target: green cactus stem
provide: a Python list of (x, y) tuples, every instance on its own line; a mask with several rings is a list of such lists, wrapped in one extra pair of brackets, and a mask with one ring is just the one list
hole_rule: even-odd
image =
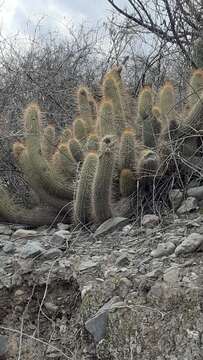
[(88, 151), (97, 151), (99, 148), (99, 139), (97, 134), (93, 133), (88, 136), (87, 142), (85, 146), (85, 150)]
[(119, 149), (119, 155), (118, 159), (119, 167), (120, 170), (125, 169), (129, 169), (133, 171), (136, 169), (136, 163), (138, 154), (137, 153), (137, 148), (135, 136), (135, 133), (133, 129), (128, 128), (123, 131), (121, 138)]
[(190, 106), (193, 106), (199, 99), (202, 92), (203, 94), (203, 69), (198, 69), (194, 71), (190, 79), (188, 92), (189, 94), (189, 102)]
[(126, 197), (130, 196), (136, 189), (136, 182), (135, 177), (132, 171), (133, 170), (127, 169), (122, 169), (122, 170), (120, 174), (119, 185), (120, 183), (120, 192), (121, 196)]
[(97, 164), (96, 171), (93, 183), (93, 194), (92, 198), (93, 210), (93, 214), (94, 218), (97, 223), (101, 223), (108, 219), (108, 218), (112, 217), (111, 194), (112, 182), (112, 178), (114, 165), (115, 149), (115, 136), (107, 135), (102, 139), (99, 152), (99, 159)]
[(74, 205), (74, 219), (75, 223), (85, 224), (91, 222), (92, 220), (92, 208), (91, 204), (92, 194), (92, 186), (98, 160), (98, 157), (95, 152), (89, 152), (86, 157), (82, 166), (79, 180), (76, 193), (76, 197)]
[(54, 126), (50, 125), (48, 125), (44, 130), (43, 134), (42, 143), (42, 153), (44, 157), (48, 160), (50, 160), (53, 154), (54, 154), (56, 142), (56, 137), (55, 130)]
[(70, 152), (72, 156), (76, 162), (83, 162), (84, 158), (84, 153), (81, 146), (79, 141), (75, 138), (73, 138), (69, 140), (68, 145)]
[(85, 121), (88, 133), (92, 130), (95, 124), (92, 116), (92, 110), (90, 102), (89, 104), (90, 96), (89, 92), (87, 88), (83, 86), (80, 86), (77, 93), (78, 106), (80, 115), (83, 120)]
[(98, 125), (98, 131), (101, 137), (103, 137), (107, 135), (111, 135), (116, 134), (115, 127), (115, 123), (113, 109), (112, 103), (109, 101), (103, 100), (105, 101), (102, 101), (99, 108)]

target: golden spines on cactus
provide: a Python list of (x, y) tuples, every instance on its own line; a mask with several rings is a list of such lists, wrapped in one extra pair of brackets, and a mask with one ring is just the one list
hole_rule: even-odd
[(115, 127), (115, 121), (114, 117), (113, 106), (111, 101), (103, 100), (100, 105), (99, 109), (98, 120), (97, 128), (100, 136), (103, 137), (106, 135), (116, 134)]
[(112, 215), (111, 196), (112, 180), (114, 165), (115, 151), (116, 137), (112, 135), (106, 135), (101, 141), (99, 152), (99, 159), (97, 163), (96, 171), (93, 183), (92, 203), (93, 207), (93, 215), (96, 223), (101, 223), (111, 217)]
[(55, 127), (51, 125), (48, 125), (44, 130), (42, 138), (42, 146), (41, 144), (42, 149), (42, 153), (44, 157), (48, 160), (50, 160), (55, 150), (55, 145), (56, 140)]
[(91, 105), (89, 102), (90, 98), (89, 91), (86, 87), (82, 86), (80, 86), (77, 93), (78, 106), (79, 110), (78, 108), (81, 117), (85, 122), (86, 123), (87, 131), (90, 132), (94, 126), (94, 121), (93, 121)]
[(97, 134), (95, 133), (93, 133), (89, 135), (85, 146), (85, 150), (88, 151), (97, 151), (99, 148), (99, 139)]
[(97, 117), (97, 104), (93, 97), (90, 96), (89, 101), (90, 108), (91, 112), (92, 122), (93, 120), (93, 126), (95, 126)]
[(98, 155), (94, 152), (89, 152), (86, 157), (83, 164), (80, 172), (80, 176), (76, 192), (76, 196), (74, 204), (74, 219), (75, 223), (79, 223), (84, 224), (91, 222), (92, 218), (92, 193), (93, 179), (95, 175), (96, 168), (98, 160)]
[(68, 145), (71, 155), (72, 155), (76, 162), (82, 162), (84, 159), (84, 153), (81, 146), (79, 141), (75, 138), (73, 138), (69, 140)]
[(136, 189), (136, 180), (132, 170), (130, 169), (122, 169), (119, 180), (120, 192), (121, 196), (126, 197), (130, 196)]
[(82, 118), (78, 117), (73, 121), (73, 134), (76, 139), (82, 144), (84, 144), (87, 138), (87, 127), (85, 122)]
[(174, 120), (175, 118), (175, 90), (173, 85), (171, 81), (166, 81), (162, 88), (161, 88), (159, 96), (159, 101), (161, 113), (162, 120), (165, 124), (169, 120)]
[(127, 127), (127, 120), (125, 111), (125, 107), (123, 103), (123, 100), (119, 85), (118, 85), (117, 81), (111, 72), (110, 72), (106, 74), (106, 75), (103, 82), (103, 92), (104, 100), (107, 100), (112, 102), (114, 115), (115, 123), (115, 129), (118, 136), (121, 136), (122, 131)]
[(66, 126), (63, 130), (60, 137), (59, 142), (59, 144), (67, 143), (72, 137), (73, 136), (72, 133), (71, 129)]
[(194, 70), (192, 75), (190, 79), (188, 92), (189, 98), (189, 102), (190, 106), (193, 106), (199, 99), (200, 95), (203, 91), (203, 69), (196, 69), (198, 70)]
[(135, 170), (136, 166), (137, 156), (137, 147), (134, 130), (130, 128), (128, 128), (123, 131), (119, 147), (119, 155), (118, 160), (119, 168), (120, 170), (124, 169), (128, 169)]
[(151, 87), (147, 85), (146, 86), (145, 85), (141, 91), (140, 91), (138, 99), (138, 113), (142, 120), (143, 119), (144, 119), (150, 116), (151, 116), (152, 112), (153, 102), (153, 92)]

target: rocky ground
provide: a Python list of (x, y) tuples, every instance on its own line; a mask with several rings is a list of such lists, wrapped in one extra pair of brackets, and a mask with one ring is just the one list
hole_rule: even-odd
[(123, 218), (110, 219), (97, 230), (71, 228), (69, 225), (58, 224), (56, 229), (42, 228), (31, 230), (18, 226), (0, 224), (0, 360), (44, 360), (52, 359), (91, 360), (95, 359), (108, 360), (203, 360), (203, 217), (201, 207), (201, 196), (195, 192), (182, 202), (182, 195), (178, 192), (173, 204), (178, 210), (160, 218), (154, 215), (144, 215), (141, 227)]

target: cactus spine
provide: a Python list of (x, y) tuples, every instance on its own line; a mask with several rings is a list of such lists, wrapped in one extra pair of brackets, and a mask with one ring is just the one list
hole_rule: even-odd
[(159, 97), (160, 107), (162, 119), (162, 120), (166, 125), (168, 120), (174, 120), (175, 118), (175, 91), (173, 85), (170, 81), (166, 81), (160, 92)]
[(66, 126), (62, 132), (61, 136), (60, 137), (59, 143), (61, 144), (66, 143), (72, 138), (72, 133), (71, 129), (70, 129), (67, 127)]
[(109, 101), (104, 101), (102, 102), (101, 102), (99, 110), (98, 123), (98, 128), (99, 134), (103, 137), (107, 135), (115, 134), (114, 121), (113, 107), (111, 102)]
[(118, 83), (115, 78), (114, 74), (111, 72), (109, 72), (104, 79), (103, 85), (103, 89), (104, 99), (108, 101), (111, 101), (113, 106), (113, 110), (115, 122), (115, 129), (118, 136), (120, 137), (122, 132), (126, 127), (127, 125), (127, 121), (124, 107), (122, 103), (122, 96)]
[(127, 169), (123, 169), (120, 174), (119, 185), (120, 183), (120, 192), (121, 196), (126, 197), (130, 196), (136, 189), (136, 182), (135, 177), (132, 171), (133, 170)]
[(98, 158), (98, 157), (95, 152), (92, 152), (88, 153), (85, 159), (81, 169), (80, 177), (77, 188), (74, 209), (74, 219), (75, 223), (83, 223), (81, 224), (89, 223), (92, 219), (92, 210), (91, 206), (92, 192), (92, 188), (93, 178), (95, 174)]
[(42, 145), (42, 152), (44, 157), (48, 160), (50, 160), (55, 150), (55, 140), (56, 136), (55, 134), (55, 130), (54, 126), (50, 125), (48, 125), (44, 130), (43, 134)]
[(118, 160), (119, 164), (119, 168), (120, 170), (124, 169), (128, 169), (135, 170), (136, 166), (137, 153), (136, 152), (136, 145), (135, 134), (133, 130), (134, 129), (127, 129), (123, 131), (121, 138), (119, 152), (119, 158)]
[(203, 69), (198, 69), (194, 71), (191, 77), (189, 85), (189, 96), (190, 94), (189, 102), (191, 106), (195, 105), (195, 103), (199, 100), (200, 96), (203, 91)]
[(92, 111), (91, 106), (89, 102), (89, 99), (90, 97), (88, 89), (85, 87), (79, 87), (77, 95), (78, 101), (79, 110), (81, 118), (85, 121), (87, 127), (87, 131), (90, 132), (92, 129), (94, 125), (94, 122), (92, 116)]
[(112, 177), (113, 173), (114, 161), (115, 141), (115, 137), (110, 135), (103, 138), (101, 142), (99, 158), (96, 169), (96, 171), (93, 183), (93, 193), (92, 198), (93, 210), (93, 214), (94, 218), (97, 223), (101, 223), (106, 220), (112, 216), (111, 197)]
[(73, 123), (73, 134), (76, 139), (82, 144), (84, 144), (86, 140), (87, 136), (87, 129), (85, 121), (81, 118), (79, 118), (79, 117), (75, 119)]

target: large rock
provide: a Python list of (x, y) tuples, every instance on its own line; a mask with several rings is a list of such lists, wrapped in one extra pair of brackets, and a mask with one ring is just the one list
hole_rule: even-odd
[(103, 236), (114, 231), (115, 230), (119, 230), (123, 228), (124, 226), (128, 224), (129, 220), (128, 218), (120, 217), (115, 217), (107, 220), (98, 227), (94, 234), (95, 237)]
[(177, 255), (185, 254), (193, 252), (197, 250), (202, 246), (203, 242), (203, 234), (196, 233), (192, 233), (176, 248), (175, 253)]
[(70, 237), (71, 235), (69, 231), (65, 230), (58, 230), (60, 231), (56, 231), (53, 235), (51, 239), (51, 243), (55, 246), (61, 248), (63, 248), (66, 244), (66, 243)]
[(1, 360), (6, 360), (7, 358), (8, 344), (8, 340), (7, 336), (1, 335), (0, 336), (0, 360), (3, 359)]

